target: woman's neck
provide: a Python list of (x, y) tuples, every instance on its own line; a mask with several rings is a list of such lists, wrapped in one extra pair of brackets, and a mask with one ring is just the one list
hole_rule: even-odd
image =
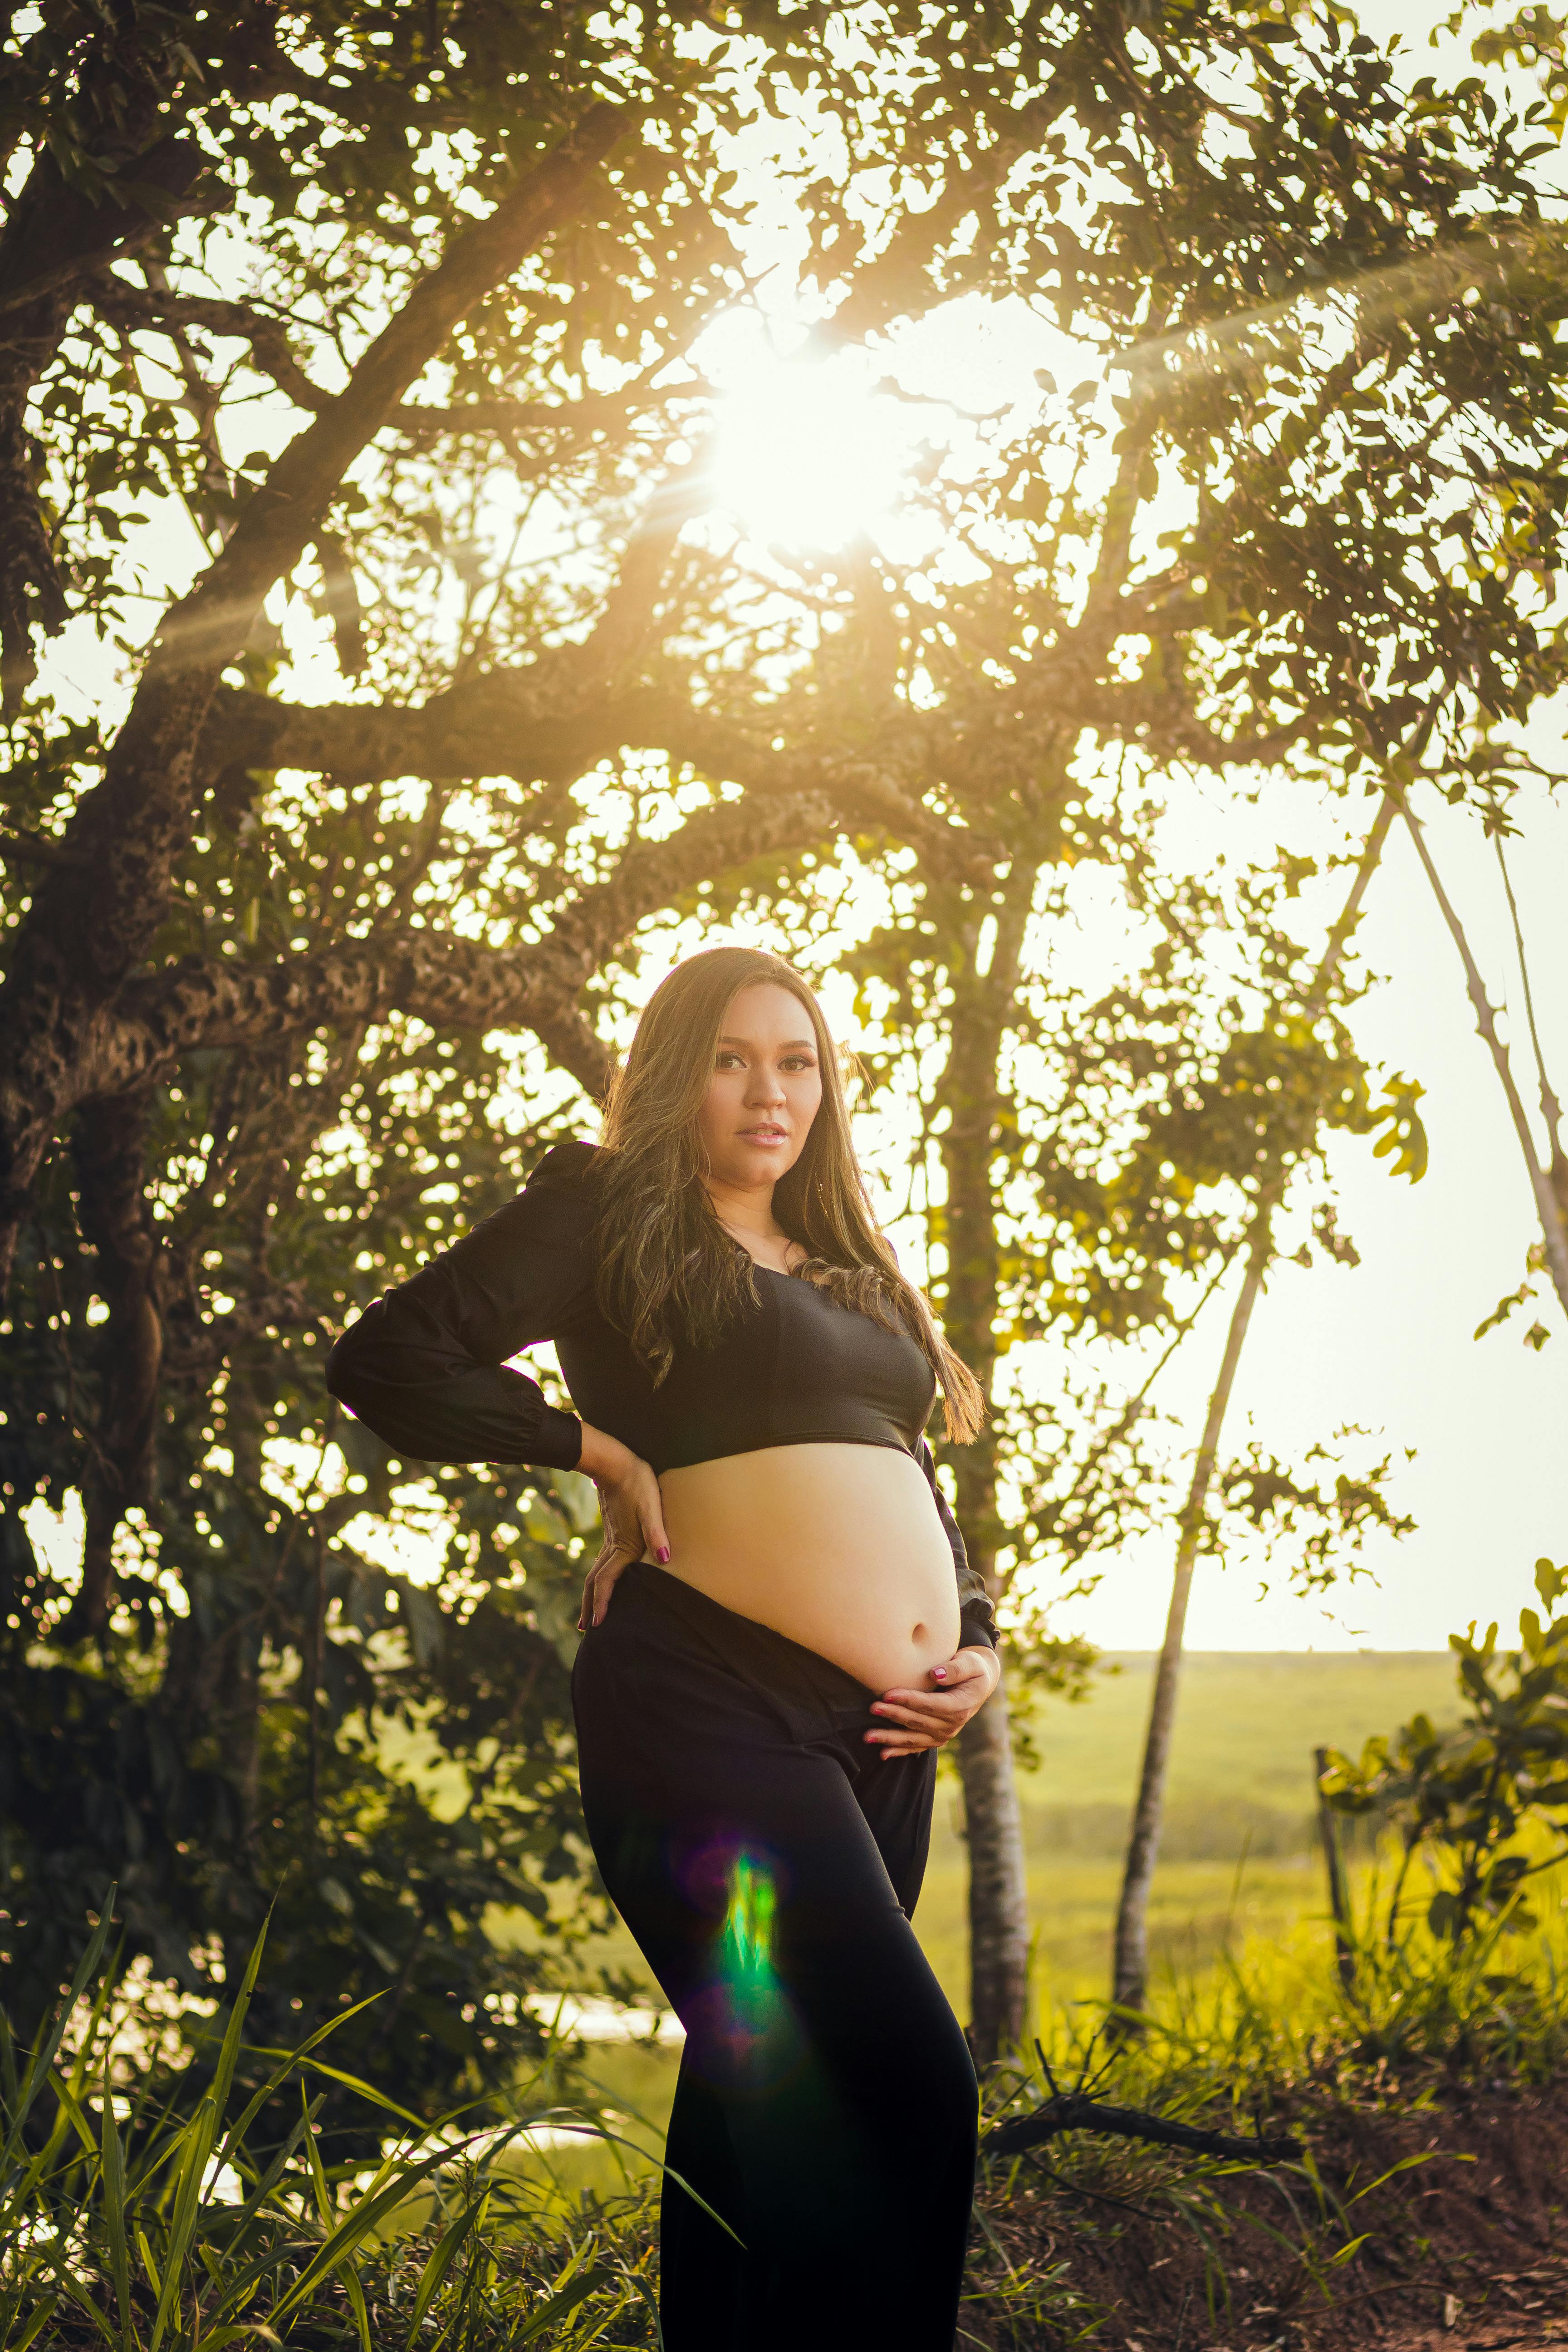
[(786, 1238), (773, 1213), (773, 1184), (754, 1188), (733, 1186), (711, 1181), (705, 1186), (716, 1217), (727, 1230), (749, 1242), (777, 1243)]

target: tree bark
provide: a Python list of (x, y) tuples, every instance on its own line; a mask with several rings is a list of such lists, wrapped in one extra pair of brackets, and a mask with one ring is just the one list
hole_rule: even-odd
[[(1016, 997), (1024, 931), (1038, 868), (1022, 862), (1005, 887), (991, 971), (983, 977), (973, 969), (979, 914), (964, 925), (972, 961), (955, 979), (951, 1047), (941, 1096), (952, 1117), (941, 1144), (948, 1192), (945, 1219), (948, 1267), (942, 1304), (947, 1335), (991, 1399), (999, 1353), (995, 1338), (1001, 1262), (991, 1175), (1003, 1100), (998, 1082), (998, 1057)], [(971, 1978), (971, 2042), (978, 2063), (987, 2065), (1023, 2039), (1027, 2008), (1029, 1930), (1026, 1882), (1005, 1682), (958, 1738), (957, 1760), (964, 1798)], [(971, 1444), (953, 1449), (958, 1515), (971, 1558), (994, 1598), (1000, 1598), (995, 1440), (988, 1425)]]
[(151, 1501), (155, 1425), (163, 1349), (163, 1328), (158, 1295), (158, 1240), (145, 1194), (144, 1150), (149, 1098), (127, 1095), (95, 1105), (78, 1123), (73, 1150), (80, 1187), (80, 1223), (99, 1259), (99, 1286), (109, 1306), (109, 1318), (97, 1340), (99, 1402), (95, 1425), (88, 1430), (87, 1463), (82, 1483), (85, 1528), (80, 1587), (58, 1632), (62, 1643), (101, 1637), (107, 1628), (114, 1591), (113, 1541), (127, 1509)]
[(1250, 1318), (1272, 1252), (1271, 1216), (1266, 1208), (1255, 1223), (1241, 1289), (1234, 1307), (1221, 1370), (1213, 1393), (1184, 1508), (1166, 1627), (1154, 1677), (1141, 1776), (1117, 1916), (1112, 2000), (1118, 2009), (1132, 2016), (1143, 2011), (1147, 1990), (1147, 1906), (1158, 1850), (1183, 1659), (1185, 1618), (1206, 1503), (1225, 1416)]
[(1009, 1709), (1005, 1680), (958, 1737), (958, 1764), (963, 1792), (968, 1864), (971, 2043), (978, 2064), (988, 2065), (1022, 2041), (1027, 2018), (1030, 1930), (1020, 1808), (1013, 1760)]
[(1346, 1990), (1354, 1990), (1356, 1966), (1349, 1898), (1340, 1845), (1337, 1819), (1321, 1786), (1329, 1767), (1329, 1750), (1320, 1746), (1314, 1751), (1314, 1790), (1320, 1841), (1324, 1860), (1331, 1913), (1333, 1924), (1337, 1970)]

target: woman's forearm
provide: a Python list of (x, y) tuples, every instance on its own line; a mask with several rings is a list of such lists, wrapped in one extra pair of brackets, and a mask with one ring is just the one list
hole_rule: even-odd
[(577, 1468), (598, 1484), (616, 1484), (625, 1477), (637, 1458), (622, 1442), (584, 1421), (582, 1424), (582, 1448)]

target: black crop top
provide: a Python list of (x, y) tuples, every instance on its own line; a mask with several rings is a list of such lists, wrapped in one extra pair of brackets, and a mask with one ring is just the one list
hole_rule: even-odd
[(581, 1454), (581, 1421), (547, 1404), (538, 1385), (506, 1361), (530, 1345), (552, 1339), (573, 1399), (586, 1421), (614, 1435), (661, 1474), (668, 1469), (773, 1446), (821, 1441), (896, 1447), (920, 1461), (953, 1553), (964, 1641), (996, 1641), (991, 1604), (938, 1484), (923, 1431), (937, 1392), (927, 1360), (912, 1339), (837, 1303), (809, 1282), (758, 1267), (755, 1303), (710, 1349), (678, 1343), (669, 1373), (657, 1388), (622, 1334), (605, 1319), (595, 1297), (590, 1175), (595, 1148), (570, 1142), (547, 1152), (521, 1195), (368, 1308), (337, 1342), (327, 1364), (328, 1388), (400, 1454), (422, 1460), (512, 1463), (574, 1470)]

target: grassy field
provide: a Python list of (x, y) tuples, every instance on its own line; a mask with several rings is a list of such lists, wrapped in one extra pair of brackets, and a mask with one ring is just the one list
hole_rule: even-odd
[[(1457, 1711), (1452, 1658), (1441, 1654), (1196, 1653), (1187, 1658), (1173, 1755), (1164, 1833), (1150, 1915), (1155, 1965), (1202, 1966), (1228, 1935), (1282, 1933), (1321, 1908), (1324, 1897), (1313, 1822), (1312, 1750), (1321, 1744), (1356, 1751), (1371, 1734), (1389, 1731), (1423, 1707), (1436, 1718)], [(1032, 1729), (1040, 1766), (1019, 1777), (1036, 1933), (1037, 1997), (1057, 2001), (1106, 1997), (1110, 1932), (1149, 1700), (1152, 1656), (1109, 1658), (1084, 1702), (1040, 1706)], [(916, 1927), (961, 2014), (966, 2001), (962, 1814), (955, 1777), (947, 1777), (939, 1804), (931, 1869)]]
[[(1312, 1812), (1312, 1751), (1319, 1744), (1356, 1750), (1370, 1734), (1390, 1731), (1423, 1707), (1438, 1719), (1457, 1712), (1452, 1660), (1442, 1654), (1195, 1654), (1188, 1658), (1172, 1769), (1166, 1836), (1151, 1906), (1151, 1942), (1156, 1973), (1200, 1974), (1226, 1942), (1286, 1940), (1325, 1911), (1325, 1893)], [(1082, 1703), (1042, 1705), (1033, 1728), (1040, 1765), (1020, 1778), (1036, 1944), (1035, 1998), (1045, 2008), (1107, 1998), (1112, 1921), (1153, 1664), (1147, 1654), (1110, 1659)], [(956, 1774), (944, 1766), (926, 1887), (914, 1925), (961, 2017), (967, 2003), (962, 1814)], [(598, 2045), (587, 2070), (615, 2105), (662, 2129), (677, 2063), (673, 2051)], [(636, 1949), (617, 1937), (614, 1958), (636, 1969)]]

